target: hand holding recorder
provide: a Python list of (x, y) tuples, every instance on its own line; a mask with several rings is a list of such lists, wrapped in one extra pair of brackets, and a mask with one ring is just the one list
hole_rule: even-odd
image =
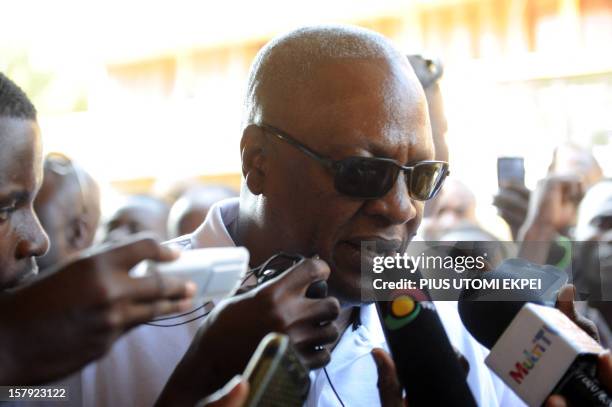
[(58, 379), (73, 372), (103, 355), (118, 337), (137, 325), (148, 321), (159, 315), (184, 311), (190, 307), (190, 298), (195, 290), (192, 284), (183, 280), (156, 275), (136, 279), (127, 275), (130, 269), (144, 259), (163, 261), (173, 260), (177, 255), (169, 249), (161, 246), (151, 237), (137, 236), (121, 244), (102, 246), (83, 253), (63, 266), (26, 286), (0, 296), (0, 365), (0, 383), (7, 385), (22, 385), (42, 383)]
[[(537, 304), (552, 303), (535, 290), (523, 291), (505, 301), (486, 301), (486, 290), (465, 290), (459, 302), (459, 313), (464, 324), (474, 337), (491, 351), (485, 362), (510, 388), (530, 406), (540, 406), (547, 402), (550, 396), (559, 394), (568, 399), (575, 405), (606, 406), (612, 405), (607, 383), (600, 383), (597, 378), (597, 358), (604, 350), (590, 335), (597, 335), (587, 326), (575, 324), (580, 322), (573, 306), (573, 288), (566, 285), (561, 290), (556, 303), (557, 309)], [(487, 274), (487, 279), (502, 278), (508, 274), (498, 270)], [(552, 397), (553, 402), (558, 398)]]
[(324, 261), (316, 259), (305, 259), (274, 278), (247, 292), (225, 300), (216, 306), (197, 333), (190, 347), (168, 381), (156, 405), (192, 406), (203, 397), (216, 391), (233, 376), (242, 372), (261, 339), (270, 332), (284, 333), (290, 337), (293, 346), (304, 363), (309, 368), (320, 368), (330, 361), (330, 353), (324, 346), (335, 341), (340, 333), (333, 323), (340, 311), (338, 300), (332, 297), (310, 298), (305, 294), (313, 283), (328, 280), (330, 269)]
[[(599, 355), (597, 365), (598, 378), (601, 383), (609, 393), (612, 393), (612, 356), (608, 349), (606, 352)], [(554, 395), (549, 397), (544, 407), (579, 407), (573, 405), (564, 397), (560, 395)]]

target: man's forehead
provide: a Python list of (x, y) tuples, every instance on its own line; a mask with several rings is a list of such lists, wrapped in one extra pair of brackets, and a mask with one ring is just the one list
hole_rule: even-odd
[(289, 80), (284, 83), (277, 83), (272, 87), (272, 96), (268, 102), (274, 104), (275, 99), (284, 96), (290, 96), (295, 103), (284, 107), (284, 111), (299, 109), (303, 109), (305, 114), (332, 112), (340, 114), (350, 106), (352, 101), (362, 101), (368, 99), (386, 109), (403, 109), (407, 106), (414, 105), (424, 99), (424, 94), (410, 67), (406, 64), (401, 64), (382, 58), (348, 58), (343, 59), (331, 59), (320, 61), (310, 68), (307, 77), (300, 81)]
[(402, 66), (395, 66), (384, 60), (361, 60), (354, 64), (347, 61), (331, 61), (313, 70), (315, 74), (309, 87), (303, 89), (298, 102), (292, 105), (290, 109), (283, 109), (282, 115), (276, 123), (280, 126), (286, 123), (289, 128), (294, 128), (307, 138), (324, 138), (330, 150), (341, 149), (348, 143), (355, 143), (375, 154), (383, 151), (387, 154), (396, 147), (420, 144), (424, 144), (423, 137), (429, 137), (430, 131), (425, 97), (415, 77)]
[(383, 58), (338, 58), (319, 61), (316, 65), (311, 68), (309, 78), (301, 83), (301, 91), (306, 96), (312, 98), (312, 102), (327, 102), (331, 103), (360, 95), (379, 99), (388, 106), (393, 106), (401, 102), (411, 101), (415, 102), (424, 96), (421, 88), (409, 65), (403, 60), (399, 61)]
[(37, 179), (42, 180), (42, 149), (40, 144), (39, 131), (36, 122), (26, 120), (0, 116), (0, 182), (13, 182), (33, 174)]

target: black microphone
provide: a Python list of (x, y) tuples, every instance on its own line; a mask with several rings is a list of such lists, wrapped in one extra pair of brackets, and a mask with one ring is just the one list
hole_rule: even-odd
[[(481, 343), (492, 351), (484, 362), (525, 402), (531, 406), (541, 406), (551, 394), (561, 394), (576, 406), (612, 406), (612, 399), (597, 379), (597, 364), (598, 354), (604, 351), (601, 346), (561, 312), (555, 308), (542, 305), (543, 299), (538, 291), (523, 290), (514, 296), (507, 296), (508, 301), (489, 301), (481, 299), (488, 297), (486, 292), (466, 289), (459, 300), (459, 314), (468, 331)], [(497, 272), (483, 273), (482, 279), (515, 278), (516, 274)]]
[(377, 301), (377, 307), (386, 338), (396, 367), (399, 379), (405, 391), (409, 406), (456, 406), (469, 407), (477, 405), (466, 381), (466, 375), (448, 338), (434, 305), (423, 291), (416, 289), (399, 291), (391, 297), (393, 301)]

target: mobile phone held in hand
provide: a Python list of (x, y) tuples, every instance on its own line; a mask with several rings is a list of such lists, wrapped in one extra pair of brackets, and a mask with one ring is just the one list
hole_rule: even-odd
[(248, 269), (249, 253), (245, 247), (219, 247), (217, 248), (204, 248), (182, 251), (176, 260), (168, 262), (156, 262), (148, 260), (142, 262), (129, 272), (132, 277), (140, 277), (152, 273), (184, 279), (195, 283), (197, 288), (194, 297), (194, 301), (203, 302), (219, 300), (234, 294), (238, 288)]
[(248, 380), (250, 387), (249, 395), (244, 407), (301, 407), (306, 400), (310, 386), (309, 372), (300, 361), (291, 344), (288, 336), (276, 333), (270, 333), (263, 338), (250, 360), (242, 376)]
[(498, 186), (502, 188), (509, 185), (516, 185), (525, 186), (525, 176), (524, 157), (499, 157), (497, 160)]

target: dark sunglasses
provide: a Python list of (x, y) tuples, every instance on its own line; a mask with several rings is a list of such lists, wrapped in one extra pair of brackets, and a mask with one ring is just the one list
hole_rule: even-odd
[(437, 194), (441, 187), (445, 178), (449, 174), (448, 163), (440, 161), (422, 161), (410, 166), (404, 166), (392, 159), (371, 157), (350, 157), (340, 160), (333, 160), (315, 152), (285, 132), (267, 124), (262, 124), (258, 127), (288, 143), (333, 171), (335, 188), (338, 192), (351, 197), (362, 199), (377, 199), (386, 195), (393, 188), (401, 170), (405, 173), (405, 177), (410, 197), (415, 200), (424, 201), (431, 199)]

